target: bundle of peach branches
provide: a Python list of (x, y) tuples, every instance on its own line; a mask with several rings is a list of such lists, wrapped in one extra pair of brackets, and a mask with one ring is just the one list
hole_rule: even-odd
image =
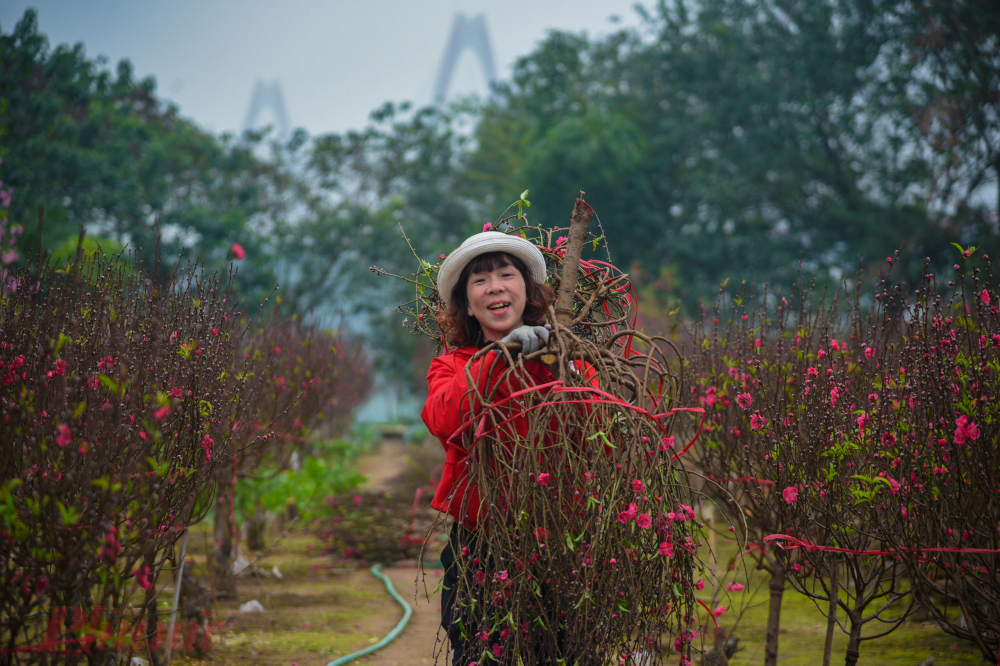
[[(587, 235), (593, 208), (578, 198), (566, 239), (558, 239), (559, 229), (545, 231), (503, 220), (508, 232), (534, 240), (545, 255), (558, 296), (548, 315), (552, 330), (547, 347), (525, 357), (517, 346), (494, 342), (477, 351), (466, 367), (469, 407), (454, 438), (468, 451), (468, 480), (462, 508), (478, 514), (477, 539), (457, 554), (460, 573), (456, 597), (464, 630), (483, 650), (469, 661), (569, 664), (659, 663), (675, 649), (689, 660), (695, 620), (693, 576), (700, 530), (691, 507), (682, 456), (691, 443), (676, 441), (671, 429), (686, 410), (676, 407), (683, 382), (682, 361), (670, 340), (632, 330), (635, 297), (626, 277), (608, 262), (580, 261), (584, 244), (604, 241)], [(429, 316), (440, 304), (433, 279), (437, 267), (421, 261), (421, 273), (413, 276), (418, 296), (403, 309), (416, 319), (415, 330), (439, 338)], [(539, 385), (524, 364), (538, 359), (550, 366), (556, 380)], [(499, 354), (488, 382), (473, 377), (472, 365), (492, 354)]]

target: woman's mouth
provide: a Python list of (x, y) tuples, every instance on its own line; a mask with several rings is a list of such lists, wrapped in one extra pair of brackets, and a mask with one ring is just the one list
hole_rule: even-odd
[(497, 303), (487, 306), (487, 309), (495, 313), (499, 314), (505, 312), (510, 306), (510, 302), (504, 302), (502, 303)]

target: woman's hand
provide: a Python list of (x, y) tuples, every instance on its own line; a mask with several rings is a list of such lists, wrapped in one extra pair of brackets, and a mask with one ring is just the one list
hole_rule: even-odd
[(547, 345), (551, 328), (549, 325), (541, 326), (531, 326), (525, 325), (517, 328), (499, 341), (506, 344), (516, 342), (522, 345), (522, 355), (528, 355), (537, 351)]

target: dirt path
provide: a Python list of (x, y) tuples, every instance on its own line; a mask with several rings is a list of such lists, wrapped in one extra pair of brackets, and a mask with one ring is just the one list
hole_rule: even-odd
[[(418, 571), (411, 565), (385, 568), (383, 572), (389, 577), (397, 591), (413, 609), (413, 616), (403, 633), (389, 646), (356, 662), (377, 666), (433, 666), (435, 662), (435, 651), (441, 647), (437, 642), (440, 623), (440, 592), (433, 592), (440, 579), (440, 570), (427, 569), (426, 580), (416, 584)], [(375, 452), (359, 456), (355, 463), (355, 469), (368, 478), (361, 488), (369, 492), (414, 492), (401, 487), (401, 481), (414, 461), (415, 445), (405, 443), (398, 439), (388, 438), (382, 441)], [(393, 621), (398, 622), (402, 615), (402, 611), (393, 601)], [(441, 666), (448, 664), (444, 650), (437, 662)]]
[(374, 452), (361, 455), (355, 460), (354, 468), (368, 479), (361, 485), (359, 489), (370, 492), (383, 492), (396, 490), (400, 479), (405, 473), (410, 463), (410, 457), (407, 450), (413, 450), (413, 445), (407, 445), (401, 439), (389, 438), (381, 441)]
[[(432, 593), (439, 579), (434, 573), (428, 572), (426, 584), (430, 599), (425, 596), (422, 582), (419, 587), (415, 585), (417, 570), (413, 568), (392, 567), (383, 570), (393, 583), (397, 591), (413, 609), (413, 615), (408, 625), (400, 637), (387, 647), (369, 656), (364, 662), (373, 666), (432, 666), (436, 663), (434, 655), (440, 622), (440, 592)], [(442, 666), (446, 664), (444, 652), (437, 663)], [(420, 592), (415, 599), (414, 594), (418, 588)]]

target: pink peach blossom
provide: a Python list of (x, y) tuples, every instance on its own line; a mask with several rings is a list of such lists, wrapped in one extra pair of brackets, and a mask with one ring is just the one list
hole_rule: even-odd
[(962, 414), (956, 421), (956, 429), (954, 435), (955, 439), (955, 443), (959, 445), (963, 444), (968, 440), (976, 440), (979, 434), (977, 425), (969, 420), (968, 416)]
[(64, 447), (71, 443), (71, 432), (69, 428), (66, 424), (60, 424), (58, 427), (56, 442), (60, 447)]

